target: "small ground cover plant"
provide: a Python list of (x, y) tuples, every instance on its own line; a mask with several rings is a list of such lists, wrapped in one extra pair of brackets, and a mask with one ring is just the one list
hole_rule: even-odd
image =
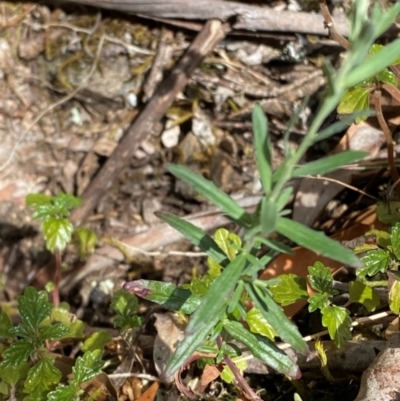
[[(311, 145), (343, 129), (350, 120), (365, 115), (364, 110), (321, 131), (321, 125), (325, 119), (335, 108), (348, 90), (373, 77), (395, 62), (400, 52), (400, 41), (395, 41), (376, 52), (370, 50), (377, 38), (386, 30), (400, 13), (399, 3), (384, 12), (376, 3), (368, 13), (369, 2), (361, 0), (354, 3), (350, 41), (351, 45), (344, 62), (336, 73), (327, 62), (326, 73), (328, 81), (328, 91), (306, 135), (297, 150), (291, 150), (288, 145), (289, 132), (285, 136), (285, 161), (274, 171), (271, 162), (271, 139), (268, 134), (267, 121), (261, 107), (256, 106), (253, 113), (254, 146), (260, 179), (264, 194), (255, 213), (250, 214), (211, 182), (182, 166), (174, 165), (169, 166), (169, 171), (178, 178), (186, 182), (220, 209), (245, 231), (242, 240), (230, 233), (219, 233), (213, 238), (201, 229), (186, 221), (168, 213), (157, 213), (160, 218), (175, 228), (209, 256), (209, 272), (202, 280), (196, 279), (188, 286), (178, 288), (168, 283), (160, 283), (143, 280), (126, 283), (125, 288), (139, 296), (158, 302), (164, 306), (191, 315), (184, 337), (164, 370), (165, 377), (172, 375), (185, 365), (193, 353), (205, 346), (211, 347), (217, 356), (216, 362), (223, 361), (231, 370), (237, 382), (245, 394), (252, 399), (261, 399), (242, 379), (240, 371), (232, 359), (232, 355), (240, 356), (232, 345), (232, 339), (241, 342), (257, 357), (277, 370), (297, 379), (300, 374), (298, 367), (273, 343), (276, 336), (288, 343), (298, 352), (307, 354), (308, 348), (295, 325), (285, 315), (274, 299), (286, 303), (292, 301), (282, 296), (287, 291), (293, 291), (296, 297), (309, 299), (310, 310), (321, 309), (323, 322), (339, 347), (349, 337), (351, 320), (347, 309), (331, 304), (331, 298), (336, 292), (331, 287), (332, 279), (329, 268), (318, 264), (310, 267), (309, 279), (316, 294), (309, 298), (302, 279), (288, 276), (266, 281), (259, 280), (258, 275), (278, 252), (290, 252), (287, 246), (275, 239), (277, 233), (320, 254), (356, 268), (362, 268), (363, 264), (355, 253), (322, 234), (293, 221), (286, 217), (292, 212), (285, 207), (293, 189), (288, 184), (289, 179), (308, 175), (328, 173), (346, 164), (355, 162), (366, 156), (365, 152), (348, 151), (299, 166), (299, 162), (306, 151)], [(371, 310), (375, 307), (376, 298), (372, 294), (367, 302), (368, 288), (360, 282), (352, 290), (353, 297)], [(263, 245), (271, 250), (261, 257), (259, 251)], [(249, 310), (249, 304), (254, 306)]]

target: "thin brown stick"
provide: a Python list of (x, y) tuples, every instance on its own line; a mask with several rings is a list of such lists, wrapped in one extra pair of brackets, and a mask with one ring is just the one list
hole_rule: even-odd
[(382, 87), (388, 94), (390, 94), (393, 99), (399, 104), (400, 104), (400, 90), (394, 86), (389, 84), (383, 84)]
[[(376, 116), (380, 126), (385, 136), (387, 144), (387, 151), (388, 163), (392, 178), (393, 182), (398, 182), (400, 179), (397, 169), (395, 165), (394, 156), (394, 150), (393, 141), (392, 137), (391, 132), (387, 124), (382, 112), (382, 99), (380, 91), (375, 91), (373, 96), (375, 101), (374, 108), (375, 106)], [(398, 197), (400, 198), (400, 186), (397, 184), (396, 189)]]
[(351, 45), (350, 42), (337, 32), (334, 26), (334, 24), (328, 7), (325, 0), (318, 0), (319, 6), (322, 14), (324, 18), (325, 26), (329, 31), (329, 33), (330, 37), (346, 50), (350, 50)]
[(192, 73), (206, 54), (210, 52), (217, 43), (226, 36), (227, 30), (220, 21), (210, 20), (205, 24), (203, 29), (197, 36), (173, 70), (169, 77), (163, 81), (153, 97), (147, 104), (143, 110), (130, 126), (127, 132), (101, 170), (90, 183), (82, 195), (83, 201), (83, 206), (72, 213), (71, 220), (76, 226), (80, 225), (92, 212), (118, 175), (129, 162), (134, 152), (140, 144), (152, 130), (154, 126), (164, 115), (166, 111), (172, 104), (177, 94), (183, 89)]

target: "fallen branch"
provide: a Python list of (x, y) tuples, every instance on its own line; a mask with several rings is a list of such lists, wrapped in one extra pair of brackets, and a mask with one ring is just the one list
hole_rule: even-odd
[(210, 52), (219, 41), (224, 38), (228, 29), (219, 21), (212, 20), (207, 22), (202, 30), (196, 37), (181, 59), (174, 68), (168, 78), (164, 80), (152, 98), (131, 125), (117, 147), (99, 172), (90, 183), (82, 195), (83, 205), (80, 209), (75, 210), (71, 216), (71, 220), (75, 226), (79, 226), (90, 215), (113, 182), (129, 163), (135, 151), (140, 144), (152, 130), (155, 124), (159, 122), (173, 102), (176, 96), (185, 86), (192, 73), (206, 54)]

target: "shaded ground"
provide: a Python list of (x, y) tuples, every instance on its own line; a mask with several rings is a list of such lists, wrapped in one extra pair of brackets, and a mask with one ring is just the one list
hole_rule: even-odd
[[(210, 179), (249, 208), (255, 207), (261, 190), (253, 156), (250, 114), (255, 103), (259, 102), (267, 114), (274, 145), (274, 165), (278, 166), (283, 159), (283, 136), (293, 115), (299, 111), (305, 97), (310, 98), (292, 131), (291, 146), (296, 147), (304, 134), (324, 89), (325, 82), (321, 69), (323, 55), (336, 65), (340, 62), (340, 48), (332, 41), (322, 37), (280, 33), (259, 39), (256, 35), (228, 36), (206, 56), (163, 119), (138, 147), (129, 163), (103, 197), (86, 224), (102, 238), (90, 265), (79, 261), (75, 250), (71, 247), (64, 256), (67, 266), (61, 289), (63, 297), (89, 326), (112, 328), (113, 314), (109, 308), (110, 294), (128, 279), (143, 278), (184, 283), (192, 277), (194, 269), (201, 273), (205, 268), (205, 260), (191, 246), (166, 232), (153, 212), (161, 210), (184, 216), (198, 214), (198, 220), (210, 231), (227, 222), (190, 188), (174, 180), (165, 167), (168, 162), (182, 164)], [(0, 303), (13, 303), (26, 286), (33, 284), (41, 288), (51, 279), (51, 258), (43, 249), (39, 226), (30, 219), (31, 211), (24, 207), (25, 195), (35, 192), (55, 194), (61, 191), (81, 195), (112, 153), (126, 130), (193, 39), (194, 33), (147, 20), (81, 8), (73, 13), (70, 8), (54, 9), (33, 4), (0, 2), (0, 139), (0, 227), (1, 249), (0, 269), (2, 281)], [(265, 400), (292, 400), (294, 387), (307, 396), (306, 400), (355, 399), (358, 377), (328, 386), (322, 375), (314, 370), (303, 381), (294, 385), (282, 378), (253, 376), (254, 388), (266, 388)], [(142, 348), (145, 370), (153, 374), (151, 347), (155, 332), (150, 321), (146, 326), (149, 343)], [(120, 400), (136, 399), (127, 388), (146, 387), (146, 383), (136, 379), (118, 388)], [(348, 200), (354, 201), (356, 196), (347, 194), (330, 204), (329, 210), (340, 216), (346, 209)], [(314, 159), (335, 149), (337, 138), (330, 142), (323, 142), (310, 152), (309, 158)], [(294, 201), (301, 205), (297, 213), (304, 214), (316, 208), (325, 209), (324, 204), (304, 204), (299, 195)], [(126, 238), (131, 247), (121, 246), (132, 255), (129, 261), (112, 244)], [(345, 178), (349, 184), (355, 181), (361, 187), (371, 179), (369, 175)], [(381, 134), (377, 133), (373, 143), (379, 153)], [(309, 329), (319, 330), (314, 324), (305, 324), (305, 335)], [(326, 197), (326, 204), (338, 195), (329, 193)], [(219, 391), (210, 389), (210, 396), (219, 397)], [(375, 196), (379, 190), (377, 185), (369, 189)], [(143, 305), (142, 313), (146, 312), (148, 305)], [(323, 219), (331, 217), (328, 211)], [(321, 188), (310, 190), (319, 193)]]

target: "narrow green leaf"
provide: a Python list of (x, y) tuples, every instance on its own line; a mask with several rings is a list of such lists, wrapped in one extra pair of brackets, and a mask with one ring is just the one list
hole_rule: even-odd
[(254, 334), (245, 329), (239, 322), (231, 321), (226, 321), (224, 324), (224, 329), (236, 340), (244, 344), (251, 352), (254, 356), (266, 364), (280, 373), (287, 375), (294, 379), (300, 378), (301, 374), (299, 368), (289, 357), (285, 352), (279, 349), (275, 344), (265, 337), (260, 335)]
[(362, 151), (353, 151), (349, 150), (351, 151), (346, 151), (333, 155), (322, 158), (313, 162), (308, 163), (298, 168), (294, 171), (293, 176), (296, 177), (311, 175), (323, 175), (330, 172), (338, 169), (346, 165), (351, 164), (369, 155), (369, 153)]
[(385, 272), (389, 266), (391, 261), (390, 256), (385, 250), (381, 249), (372, 250), (367, 253), (368, 254), (361, 259), (364, 264), (364, 266), (358, 269), (357, 269), (356, 273), (358, 277), (373, 276), (380, 272)]
[(266, 236), (275, 231), (278, 217), (278, 213), (279, 211), (276, 203), (270, 199), (263, 197), (261, 203), (261, 212), (260, 217), (261, 227), (262, 233)]
[(272, 172), (271, 151), (272, 147), (270, 138), (268, 134), (268, 124), (267, 119), (260, 105), (257, 104), (254, 108), (252, 116), (254, 139), (254, 146), (256, 159), (261, 181), (265, 194), (269, 194), (272, 187)]
[(219, 247), (212, 237), (208, 235), (205, 231), (199, 228), (191, 223), (172, 214), (164, 212), (157, 212), (156, 215), (161, 219), (174, 228), (187, 238), (191, 242), (205, 252), (213, 259), (222, 266), (226, 266), (228, 263), (227, 257), (224, 253)]
[(221, 318), (226, 308), (226, 302), (230, 294), (233, 290), (247, 264), (245, 255), (239, 254), (223, 271), (215, 280), (208, 293), (202, 300), (201, 304), (192, 316), (185, 331), (185, 338), (178, 346), (172, 357), (169, 361), (166, 368), (165, 373), (168, 376), (172, 375), (196, 349), (197, 347), (201, 345), (211, 330), (218, 322)]
[(79, 384), (89, 380), (101, 373), (101, 370), (104, 364), (102, 360), (102, 354), (101, 350), (97, 349), (97, 350), (85, 352), (83, 356), (77, 358), (75, 365), (72, 369), (74, 376), (74, 381)]
[(375, 75), (381, 71), (388, 66), (394, 63), (398, 57), (400, 53), (400, 40), (398, 39), (385, 46), (382, 50), (368, 58), (361, 64), (356, 68), (350, 72), (346, 78), (346, 86), (350, 87), (354, 86)]
[(283, 217), (279, 217), (277, 225), (277, 231), (299, 245), (303, 246), (315, 252), (332, 259), (354, 267), (359, 267), (362, 265), (360, 261), (354, 253), (336, 241), (329, 238), (323, 233), (311, 229), (299, 223)]
[(213, 183), (210, 181), (194, 173), (187, 168), (176, 165), (169, 165), (168, 170), (177, 177), (192, 186), (195, 190), (208, 199), (215, 205), (218, 207), (240, 225), (247, 227), (251, 225), (252, 221), (251, 216), (228, 195), (226, 194)]
[(329, 306), (321, 310), (322, 314), (322, 322), (323, 326), (327, 328), (330, 336), (333, 341), (334, 341), (336, 346), (340, 348), (345, 345), (346, 341), (351, 340), (351, 326), (352, 322), (349, 316), (350, 312), (346, 308), (334, 305), (333, 306)]
[(247, 312), (246, 317), (246, 321), (249, 326), (251, 333), (259, 334), (268, 338), (272, 341), (279, 335), (268, 322), (264, 317), (260, 311), (254, 306), (250, 311)]
[(324, 292), (330, 295), (336, 295), (338, 292), (332, 289), (333, 277), (330, 268), (325, 266), (322, 262), (316, 261), (313, 266), (309, 266), (308, 269), (309, 274), (308, 278), (313, 288), (318, 291), (324, 293)]
[(390, 235), (391, 241), (391, 252), (393, 252), (397, 259), (400, 260), (400, 223), (397, 223), (392, 227), (391, 232), (391, 237)]
[(305, 278), (301, 278), (294, 274), (283, 274), (279, 276), (279, 283), (273, 286), (269, 286), (269, 290), (270, 290), (273, 296), (274, 300), (283, 306), (289, 305), (301, 300), (304, 300), (308, 298), (307, 286)]
[(400, 314), (400, 281), (395, 280), (390, 290), (389, 295), (389, 306), (392, 311), (396, 314)]
[(287, 318), (281, 307), (277, 305), (265, 288), (260, 288), (250, 283), (245, 283), (245, 287), (251, 299), (264, 317), (272, 327), (284, 341), (288, 342), (294, 349), (301, 353), (306, 354), (308, 353), (308, 348), (301, 335), (298, 330), (297, 326)]
[(68, 243), (71, 241), (71, 237), (74, 229), (72, 224), (67, 218), (62, 218), (50, 217), (43, 222), (42, 226), (47, 249), (51, 252), (59, 251), (63, 251)]
[(27, 287), (24, 292), (24, 294), (18, 297), (18, 308), (23, 325), (33, 332), (37, 331), (36, 330), (44, 319), (50, 316), (52, 305), (48, 299), (48, 294), (44, 291), (38, 291), (32, 287)]
[(29, 370), (27, 378), (24, 384), (24, 393), (42, 392), (46, 391), (52, 388), (60, 382), (62, 376), (60, 371), (54, 366), (54, 362), (46, 358), (40, 360)]
[(281, 212), (284, 207), (288, 204), (293, 193), (293, 187), (286, 187), (288, 188), (284, 188), (280, 194), (278, 199), (276, 203), (278, 211)]
[(359, 281), (351, 281), (349, 284), (349, 295), (351, 301), (363, 304), (369, 312), (373, 311), (380, 305), (380, 300), (379, 296), (376, 291), (372, 288)]
[(141, 279), (125, 283), (123, 288), (141, 298), (143, 298), (161, 305), (167, 309), (187, 314), (191, 314), (200, 306), (201, 298), (196, 296), (189, 290), (178, 287), (171, 283), (145, 280)]

